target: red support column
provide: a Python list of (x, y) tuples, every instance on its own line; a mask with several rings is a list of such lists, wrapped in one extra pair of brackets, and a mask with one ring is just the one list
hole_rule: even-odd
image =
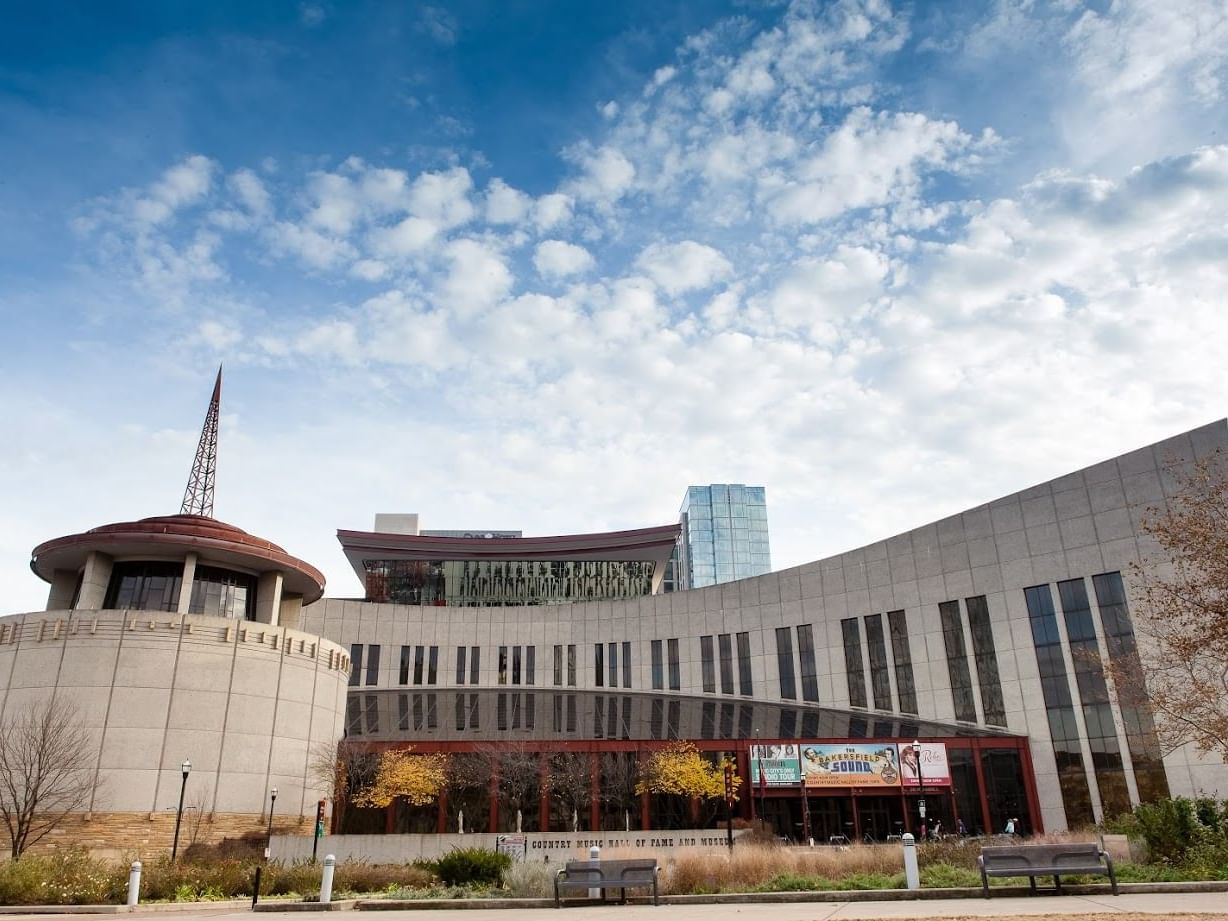
[(981, 809), (984, 833), (991, 836), (995, 830), (992, 826), (988, 803), (988, 795), (985, 783), (979, 740), (974, 740), (972, 748), (975, 772), (979, 789), (979, 797)]
[(385, 833), (392, 834), (395, 832), (395, 801), (385, 807)]
[(498, 828), (498, 802), (499, 796), (497, 764), (492, 771), (489, 793), (489, 806), (488, 827), (487, 831), (492, 834), (497, 832)]
[(440, 792), (437, 804), (437, 826), (436, 831), (441, 834), (447, 832), (447, 806), (448, 802), (447, 789), (445, 788)]
[[(651, 826), (650, 803), (650, 794), (646, 791), (639, 795), (641, 826), (641, 830), (648, 830)], [(641, 752), (636, 752), (637, 760), (641, 759)]]
[(1019, 744), (1020, 758), (1024, 776), (1026, 794), (1030, 816), (1030, 826), (1028, 830), (1030, 834), (1040, 834), (1044, 832), (1043, 818), (1040, 810), (1029, 744), (1025, 741)]

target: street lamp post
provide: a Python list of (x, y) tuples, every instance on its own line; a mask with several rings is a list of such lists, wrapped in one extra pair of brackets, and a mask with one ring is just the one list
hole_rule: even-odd
[(926, 817), (926, 804), (924, 796), (924, 784), (921, 754), (922, 750), (922, 745), (918, 740), (914, 740), (911, 744), (915, 762), (917, 775), (919, 799), (918, 800), (918, 814), (924, 826)]
[(270, 858), (271, 854), (271, 841), (273, 818), (275, 803), (277, 796), (277, 787), (272, 787), (270, 793), (270, 806), (268, 819), (267, 840), (265, 855), (266, 860)]
[(171, 858), (173, 863), (176, 860), (178, 843), (181, 825), (182, 816), (184, 809), (184, 801), (186, 789), (186, 784), (191, 768), (191, 764), (190, 760), (186, 759), (181, 764), (182, 775), (181, 790), (178, 804)]

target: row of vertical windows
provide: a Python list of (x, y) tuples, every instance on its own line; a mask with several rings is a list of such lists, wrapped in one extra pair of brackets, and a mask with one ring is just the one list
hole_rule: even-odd
[(1149, 802), (1168, 797), (1170, 793), (1162, 761), (1162, 753), (1149, 704), (1140, 695), (1144, 682), (1133, 629), (1126, 601), (1124, 586), (1119, 571), (1093, 576), (1093, 583), (1100, 614), (1109, 660), (1125, 680), (1117, 685), (1117, 696), (1140, 801)]
[(497, 676), (498, 684), (504, 685), (509, 683), (509, 648), (510, 650), (510, 683), (514, 685), (526, 684), (531, 685), (535, 684), (535, 646), (517, 646), (498, 646), (498, 669)]
[(513, 693), (499, 693), (496, 698), (496, 720), (497, 728), (502, 731), (523, 729), (530, 730), (535, 729), (535, 711), (536, 695), (531, 693), (527, 694)]
[(1082, 578), (1057, 583), (1087, 736), (1104, 815), (1113, 816), (1129, 810), (1130, 804), (1120, 749), (1085, 583)]
[(412, 716), (412, 729), (416, 731), (426, 729), (436, 729), (438, 724), (437, 707), (437, 695), (433, 693), (425, 694), (398, 694), (398, 707), (399, 727), (400, 731), (409, 731), (411, 727), (410, 721)]
[[(480, 647), (473, 646), (469, 648), (469, 684), (474, 685), (479, 684), (480, 664)], [(466, 680), (466, 647), (457, 647), (456, 666), (456, 685), (463, 685)]]
[[(749, 696), (753, 694), (749, 632), (735, 634), (720, 634), (716, 636), (716, 648), (719, 652), (720, 694), (739, 694)], [(703, 690), (708, 693), (716, 693), (717, 668), (714, 659), (713, 635), (700, 636), (701, 665)], [(654, 688), (661, 688), (657, 682), (660, 647), (659, 641), (654, 641), (653, 647), (654, 663)], [(737, 686), (735, 689), (734, 666), (735, 640), (737, 653)], [(676, 662), (671, 658), (671, 682), (676, 677)], [(676, 640), (670, 640), (671, 646), (671, 657), (676, 651)], [(677, 684), (672, 684), (670, 689), (677, 689)]]
[(974, 694), (958, 601), (948, 601), (939, 604), (941, 624), (956, 719), (962, 721), (977, 722), (977, 715)]
[(576, 696), (572, 694), (562, 695), (556, 694), (552, 696), (553, 728), (556, 733), (577, 731), (577, 711)]
[(1025, 596), (1054, 752), (1060, 786), (1068, 824), (1074, 826), (1094, 823), (1094, 816), (1067, 673), (1062, 651), (1060, 633), (1050, 588), (1048, 584), (1025, 588)]
[(373, 686), (377, 684), (379, 670), (381, 649), (380, 645), (365, 645), (365, 676), (364, 672), (364, 644), (351, 644), (351, 660), (352, 668), (348, 684), (353, 687), (362, 685)]
[(673, 700), (667, 702), (659, 698), (653, 698), (651, 707), (650, 724), (650, 731), (652, 739), (679, 739), (681, 715), (679, 701)]
[[(665, 650), (668, 654), (668, 677), (670, 690), (680, 690), (679, 639), (671, 638), (665, 641)], [(664, 689), (665, 673), (665, 665), (662, 654), (663, 649), (661, 640), (652, 640), (651, 646), (652, 687), (656, 690)]]
[[(575, 644), (567, 644), (566, 649), (566, 682), (567, 686), (575, 687), (577, 683), (577, 648)], [(553, 648), (553, 685), (562, 686), (564, 682), (564, 645), (556, 644)]]
[(402, 686), (410, 684), (411, 668), (413, 685), (422, 685), (425, 677), (425, 684), (432, 685), (437, 684), (438, 654), (438, 646), (433, 645), (429, 647), (402, 645), (400, 655), (399, 682)]
[(608, 709), (606, 698), (598, 696), (594, 698), (593, 725), (593, 739), (631, 739), (631, 714), (632, 706), (630, 697), (618, 697), (612, 696), (608, 698)]
[(713, 639), (712, 635), (700, 636), (702, 680), (702, 688), (705, 693), (716, 693), (716, 676)]
[(858, 619), (854, 617), (842, 619), (841, 624), (847, 682), (850, 706), (867, 708), (867, 699), (860, 633)]
[[(594, 644), (595, 686), (602, 687), (607, 685), (614, 688), (619, 687), (619, 643), (610, 642), (605, 645), (598, 643)], [(621, 642), (622, 664), (621, 674), (623, 687), (630, 688), (632, 683), (631, 642)], [(608, 663), (608, 681), (605, 667)]]
[(901, 610), (888, 612), (888, 628), (891, 640), (896, 679), (897, 692), (900, 712), (918, 714), (918, 708), (905, 611)]

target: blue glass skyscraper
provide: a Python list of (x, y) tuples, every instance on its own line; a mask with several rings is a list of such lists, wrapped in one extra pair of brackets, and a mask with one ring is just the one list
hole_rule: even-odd
[(690, 486), (686, 492), (680, 510), (681, 531), (674, 575), (676, 589), (697, 588), (768, 573), (771, 569), (765, 487), (739, 484), (713, 484), (705, 486)]

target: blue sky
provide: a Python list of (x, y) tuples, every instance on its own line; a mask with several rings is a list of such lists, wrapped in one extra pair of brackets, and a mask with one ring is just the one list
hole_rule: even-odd
[(37, 607), (45, 592), (26, 567), (34, 543), (111, 520), (175, 512), (216, 364), (227, 366), (217, 516), (276, 541), (324, 569), (336, 595), (357, 592), (331, 532), (368, 526), (375, 511), (420, 511), (427, 527), (511, 527), (542, 535), (669, 522), (689, 482), (748, 482), (767, 486), (775, 563), (793, 565), (894, 533), (1225, 414), (1223, 291), (1228, 290), (1227, 13), (1221, 4), (1182, 0), (942, 2), (467, 2), (453, 3), (47, 3), (10, 10), (0, 41), (0, 288), (7, 343), (0, 374), (0, 583), (21, 609)]

